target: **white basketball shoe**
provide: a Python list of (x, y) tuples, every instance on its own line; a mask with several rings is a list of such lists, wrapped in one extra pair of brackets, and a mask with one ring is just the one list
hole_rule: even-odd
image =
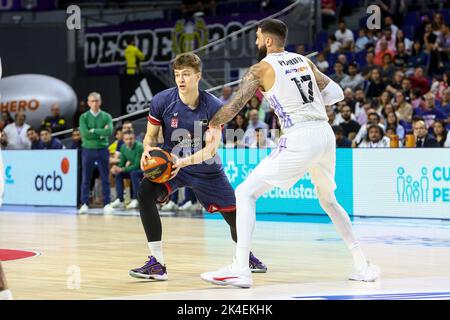
[(249, 268), (241, 269), (238, 265), (236, 261), (234, 261), (233, 264), (213, 272), (207, 272), (200, 275), (201, 279), (207, 282), (217, 285), (224, 286), (229, 285), (241, 288), (250, 288), (253, 284), (251, 272)]
[(376, 266), (369, 263), (371, 262), (367, 262), (367, 265), (363, 268), (359, 270), (354, 269), (350, 275), (349, 276), (349, 280), (358, 281), (369, 282), (373, 282), (379, 279), (380, 277), (380, 269)]

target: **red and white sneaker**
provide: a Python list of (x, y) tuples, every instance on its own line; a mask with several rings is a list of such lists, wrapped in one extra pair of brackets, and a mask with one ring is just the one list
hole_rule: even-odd
[(240, 269), (235, 260), (232, 265), (222, 268), (217, 271), (209, 272), (204, 273), (200, 275), (201, 279), (212, 284), (224, 286), (229, 285), (241, 288), (250, 288), (253, 284), (251, 272), (249, 268), (244, 269)]

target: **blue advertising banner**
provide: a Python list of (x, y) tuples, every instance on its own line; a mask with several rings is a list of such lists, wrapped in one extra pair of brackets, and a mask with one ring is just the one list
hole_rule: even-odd
[(3, 203), (13, 205), (35, 205), (58, 206), (76, 206), (77, 190), (77, 150), (38, 150), (8, 151), (2, 151), (4, 168), (5, 186)]
[[(278, 188), (275, 188), (264, 194), (257, 202), (257, 213), (292, 213), (315, 214), (325, 214), (319, 204), (316, 193), (309, 174), (307, 172), (304, 177), (297, 182), (292, 188), (286, 191)], [(263, 158), (270, 154), (271, 149), (220, 149), (219, 154), (222, 160), (225, 172), (234, 189), (243, 181)], [(350, 215), (353, 214), (353, 188), (352, 149), (337, 149), (336, 181), (337, 185), (336, 196), (341, 205), (345, 208)]]

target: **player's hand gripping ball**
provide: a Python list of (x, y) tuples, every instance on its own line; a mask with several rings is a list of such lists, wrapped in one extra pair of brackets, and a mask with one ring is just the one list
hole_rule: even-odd
[(172, 168), (172, 159), (171, 155), (167, 152), (163, 150), (153, 150), (149, 152), (150, 157), (147, 161), (144, 167), (144, 176), (153, 182), (158, 183), (163, 183), (169, 180), (171, 176)]

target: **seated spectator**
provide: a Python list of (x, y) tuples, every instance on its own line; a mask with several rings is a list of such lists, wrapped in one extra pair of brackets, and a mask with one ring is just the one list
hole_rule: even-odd
[(401, 44), (406, 53), (410, 53), (412, 49), (414, 42), (405, 36), (404, 31), (400, 29), (397, 32), (396, 37), (397, 53), (399, 49), (399, 45)]
[(386, 87), (386, 83), (382, 81), (381, 74), (379, 70), (380, 69), (373, 69), (371, 73), (371, 75), (369, 79), (369, 84), (367, 88), (366, 95), (369, 98), (374, 98), (380, 96), (383, 91), (384, 91)]
[[(115, 140), (109, 145), (108, 149), (110, 156), (110, 165), (114, 165), (119, 163), (120, 161), (120, 149), (124, 142), (123, 139), (123, 127), (120, 126), (115, 129), (114, 134)], [(131, 130), (130, 129), (130, 128), (128, 124), (126, 126), (128, 132), (135, 132)]]
[(355, 52), (359, 52), (366, 49), (366, 45), (370, 44), (369, 43), (369, 39), (366, 34), (366, 29), (363, 28), (359, 30), (358, 37), (355, 43)]
[(402, 89), (401, 84), (402, 86), (402, 81), (404, 78), (404, 74), (402, 71), (398, 70), (394, 73), (394, 77), (388, 81), (388, 86), (387, 84), (386, 90), (390, 92), (391, 94), (395, 94), (397, 91)]
[(397, 37), (397, 33), (399, 30), (399, 29), (394, 23), (392, 16), (388, 15), (389, 16), (385, 16), (384, 21), (384, 28), (386, 29), (390, 29), (392, 37), (396, 38)]
[(443, 91), (443, 95), (441, 100), (440, 105), (438, 108), (443, 113), (447, 116), (449, 116), (450, 114), (450, 88), (448, 88)]
[(7, 142), (7, 138), (2, 129), (0, 129), (0, 147), (1, 149), (5, 149), (6, 148), (8, 143)]
[(401, 90), (403, 93), (406, 101), (410, 102), (411, 90), (413, 89), (412, 86), (411, 80), (409, 78), (405, 78), (402, 80), (401, 89)]
[(133, 132), (128, 131), (124, 133), (124, 143), (121, 147), (120, 152), (120, 161), (118, 165), (114, 165), (111, 169), (111, 173), (115, 175), (117, 196), (118, 198), (110, 205), (114, 208), (123, 207), (124, 203), (124, 187), (123, 180), (128, 177), (131, 181), (132, 187), (132, 200), (126, 207), (126, 209), (134, 209), (138, 208), (139, 204), (137, 200), (137, 192), (139, 188), (139, 183), (143, 176), (143, 173), (140, 168), (140, 160), (144, 149), (142, 143), (136, 140)]
[(377, 106), (375, 107), (374, 105), (376, 112), (383, 115), (382, 112), (386, 105), (390, 105), (391, 103), (391, 96), (389, 92), (390, 91), (384, 90), (380, 96), (375, 98), (376, 103), (377, 101)]
[(343, 129), (343, 133), (345, 137), (350, 138), (348, 139), (353, 140), (361, 127), (359, 123), (353, 119), (352, 118), (353, 115), (349, 106), (348, 107), (347, 105), (342, 107), (340, 114), (342, 118), (342, 122), (340, 122), (339, 126)]
[(82, 114), (88, 109), (88, 107), (86, 103), (83, 99), (79, 99), (80, 101), (77, 109), (72, 118), (73, 122), (73, 126), (74, 128), (79, 127), (79, 119)]
[[(241, 112), (236, 115), (234, 119), (227, 124), (225, 134), (226, 132), (225, 141), (225, 145), (228, 147), (232, 146), (233, 147), (244, 147), (243, 138), (248, 125), (248, 121), (243, 112)], [(276, 115), (273, 116), (276, 118)], [(274, 114), (273, 109), (272, 112)]]
[(368, 125), (366, 138), (358, 145), (358, 148), (389, 148), (390, 146), (390, 139), (386, 136), (384, 135), (384, 131), (379, 125), (375, 124)]
[(361, 109), (356, 117), (356, 121), (361, 125), (367, 123), (368, 118), (368, 114), (371, 112), (375, 112), (375, 110), (371, 108), (371, 104), (367, 101), (362, 104), (362, 109)]
[(42, 122), (41, 125), (41, 129), (46, 128), (50, 128), (52, 132), (57, 132), (62, 131), (66, 129), (66, 123), (65, 119), (60, 113), (60, 109), (59, 105), (55, 103), (51, 107), (51, 116), (46, 117)]
[(393, 65), (396, 67), (394, 68), (400, 69), (402, 70), (406, 68), (409, 60), (410, 55), (406, 52), (405, 46), (404, 43), (400, 42), (401, 43), (397, 43), (397, 52), (395, 56), (394, 55)]
[(450, 28), (448, 24), (442, 24), (441, 29), (441, 34), (439, 37), (439, 48), (441, 56), (440, 58), (443, 63), (447, 65), (450, 59)]
[(364, 112), (363, 105), (365, 102), (366, 104), (366, 99), (365, 94), (363, 89), (357, 89), (355, 90), (354, 99), (355, 102), (354, 109), (355, 120), (357, 120), (361, 112)]
[(44, 149), (44, 145), (35, 129), (31, 127), (27, 129), (27, 136), (30, 142), (31, 142), (31, 146), (30, 148), (31, 150)]
[(445, 124), (443, 120), (436, 120), (433, 124), (433, 133), (436, 140), (438, 144), (442, 147), (444, 147), (444, 145), (447, 139), (448, 133), (447, 129), (445, 128)]
[(224, 86), (222, 90), (222, 94), (219, 98), (223, 104), (226, 104), (230, 102), (232, 98), (233, 94), (233, 90), (231, 87), (227, 86)]
[(396, 51), (396, 40), (395, 35), (393, 35), (391, 28), (387, 28), (383, 30), (383, 35), (378, 41), (376, 44), (375, 49), (375, 53), (376, 55), (381, 51), (385, 50), (384, 46), (383, 48), (383, 43), (386, 43), (386, 49), (394, 55)]
[(253, 96), (249, 101), (244, 108), (248, 110), (247, 113), (248, 115), (248, 111), (254, 109), (258, 111), (259, 118), (260, 120), (264, 120), (265, 116), (265, 112), (264, 111), (261, 107), (261, 102), (257, 96)]
[(332, 126), (332, 128), (336, 138), (336, 147), (339, 148), (351, 148), (352, 144), (351, 140), (350, 140), (345, 136), (343, 128), (340, 126)]
[(50, 128), (51, 127), (45, 127), (40, 130), (40, 139), (41, 139), (43, 143), (43, 148), (41, 149), (64, 149), (64, 147), (59, 139), (51, 136), (52, 132)]
[(334, 35), (330, 35), (328, 38), (328, 45), (325, 51), (330, 53), (333, 54), (337, 53), (340, 49), (342, 45), (341, 42), (338, 41)]
[(326, 73), (329, 67), (329, 63), (328, 62), (325, 58), (325, 56), (323, 53), (319, 53), (317, 56), (316, 66), (317, 66), (319, 70), (323, 73)]
[(386, 54), (391, 56), (391, 59), (392, 61), (396, 53), (388, 48), (388, 43), (386, 40), (382, 39), (379, 42), (379, 50), (375, 52), (374, 63), (375, 65), (382, 66), (383, 64), (383, 58)]
[(412, 105), (408, 103), (405, 99), (404, 93), (402, 91), (398, 91), (395, 95), (395, 100), (393, 104), (394, 108), (395, 108), (398, 119), (410, 123), (412, 120), (413, 110)]
[(405, 135), (405, 129), (403, 126), (399, 124), (399, 121), (395, 113), (393, 112), (391, 112), (387, 114), (387, 115), (385, 123), (385, 127), (387, 128), (389, 127), (394, 129), (394, 134), (398, 135), (399, 139), (402, 140), (404, 139)]
[(336, 61), (341, 63), (343, 66), (343, 71), (344, 73), (348, 73), (348, 63), (349, 63), (346, 55), (344, 54), (339, 54)]
[(361, 127), (357, 134), (353, 140), (353, 142), (357, 145), (359, 145), (366, 136), (367, 138), (368, 127), (371, 125), (376, 125), (380, 126), (383, 130), (384, 131), (385, 130), (385, 126), (381, 123), (381, 119), (379, 114), (377, 113), (372, 109), (370, 109), (368, 115), (368, 120), (366, 124), (361, 126)]
[(389, 82), (394, 76), (394, 74), (396, 70), (395, 66), (392, 63), (392, 59), (391, 55), (385, 53), (382, 59), (383, 63), (381, 68), (380, 70), (382, 78), (384, 82)]
[(0, 122), (0, 129), (2, 129), (2, 130), (9, 124), (13, 123), (14, 121), (14, 120), (11, 115), (8, 111), (4, 110), (5, 111), (1, 111), (1, 116), (2, 118)]
[(364, 83), (364, 79), (358, 71), (357, 66), (355, 63), (350, 63), (348, 66), (348, 75), (345, 76), (340, 83), (340, 84), (343, 89), (348, 88), (352, 88), (350, 89), (355, 90), (358, 88), (362, 88)]
[(395, 113), (395, 112), (394, 108), (392, 104), (386, 104), (382, 109), (380, 113), (383, 119), (387, 119), (389, 113)]
[(375, 64), (374, 63), (374, 53), (372, 52), (367, 52), (365, 59), (366, 61), (366, 65), (362, 68), (361, 73), (363, 77), (367, 80), (369, 79), (370, 75), (372, 70), (380, 67)]
[(346, 25), (344, 20), (340, 20), (338, 24), (339, 29), (336, 31), (334, 35), (338, 41), (342, 43), (341, 49), (348, 50), (350, 50), (354, 41), (354, 37), (353, 33), (350, 29), (346, 28)]
[(81, 149), (81, 142), (82, 144), (81, 138), (81, 134), (79, 129), (78, 128), (74, 128), (72, 132), (71, 139), (70, 149)]
[(247, 129), (244, 135), (243, 140), (245, 146), (249, 146), (254, 143), (255, 140), (255, 136), (254, 132), (256, 128), (261, 128), (266, 131), (265, 132), (266, 136), (269, 127), (267, 124), (259, 119), (259, 114), (258, 110), (254, 109), (253, 109), (249, 111), (249, 122), (247, 128)]
[(276, 115), (273, 109), (271, 108), (266, 113), (264, 121), (269, 127), (269, 136), (272, 140), (276, 141), (276, 140), (279, 136), (279, 132), (281, 127), (279, 122), (279, 118)]
[(407, 67), (411, 68), (415, 68), (421, 66), (425, 66), (427, 62), (427, 56), (426, 52), (422, 49), (422, 45), (420, 41), (416, 40), (413, 45), (410, 56), (409, 55)]
[(328, 122), (330, 125), (331, 126), (338, 126), (339, 124), (336, 118), (336, 114), (334, 110), (331, 106), (327, 106), (326, 109), (327, 114), (328, 118)]
[(334, 69), (335, 73), (330, 76), (330, 79), (337, 83), (339, 83), (344, 79), (346, 75), (344, 72), (344, 66), (342, 63), (337, 61), (334, 65)]
[(20, 111), (15, 114), (15, 121), (9, 124), (5, 127), (3, 132), (6, 136), (8, 142), (7, 149), (16, 150), (26, 149), (30, 149), (31, 143), (27, 136), (27, 131), (30, 126), (25, 122), (26, 116), (23, 111)]
[(423, 103), (423, 102), (420, 89), (414, 89), (413, 91), (412, 89), (410, 95), (411, 99), (411, 104), (413, 108), (413, 114), (415, 109), (422, 107)]
[(438, 143), (434, 137), (429, 134), (424, 120), (419, 119), (413, 122), (413, 132), (416, 142), (416, 147), (419, 148), (433, 148), (440, 147), (439, 143)]
[(251, 148), (276, 148), (277, 146), (275, 142), (272, 139), (268, 138), (264, 128), (260, 127), (256, 127), (254, 131), (255, 136), (252, 143), (248, 146)]
[(425, 95), (425, 102), (422, 106), (422, 108), (418, 108), (414, 110), (414, 116), (417, 116), (423, 118), (426, 123), (427, 127), (431, 127), (433, 124), (435, 120), (445, 120), (447, 117), (442, 111), (437, 108), (436, 107), (436, 103), (434, 95), (431, 92)]
[[(122, 127), (122, 132), (126, 132), (130, 131), (134, 133), (134, 129), (132, 121), (128, 120), (127, 120), (123, 122)], [(120, 148), (119, 149), (120, 151)]]
[(298, 44), (296, 47), (296, 52), (297, 54), (305, 56), (306, 54), (305, 48), (304, 44)]
[(415, 70), (414, 75), (410, 77), (412, 88), (419, 88), (421, 91), (422, 95), (424, 95), (430, 90), (430, 86), (428, 80), (424, 75), (423, 70), (423, 68), (419, 66), (415, 68)]

